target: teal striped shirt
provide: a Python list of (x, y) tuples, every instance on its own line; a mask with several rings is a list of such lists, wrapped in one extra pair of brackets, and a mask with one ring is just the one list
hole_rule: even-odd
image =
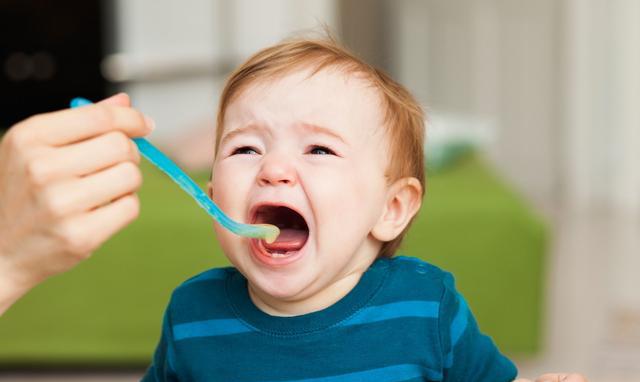
[(500, 353), (489, 337), (481, 334), (474, 318), (464, 300), (455, 289), (452, 275), (416, 258), (399, 256), (376, 260), (347, 295), (325, 310), (293, 317), (277, 317), (268, 315), (257, 308), (249, 297), (246, 278), (233, 267), (211, 269), (185, 282), (175, 290), (165, 314), (161, 338), (152, 363), (142, 381), (327, 382), (375, 381), (380, 382), (439, 381), (512, 381), (518, 373), (513, 364)]

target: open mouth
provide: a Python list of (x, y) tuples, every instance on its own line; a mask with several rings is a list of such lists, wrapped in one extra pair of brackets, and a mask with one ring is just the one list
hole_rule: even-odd
[(268, 243), (264, 240), (260, 240), (260, 245), (268, 255), (274, 258), (286, 257), (298, 252), (303, 248), (309, 236), (309, 229), (304, 217), (294, 210), (286, 206), (264, 205), (259, 207), (256, 211), (253, 223), (264, 223), (276, 225), (280, 230), (280, 234), (273, 243)]

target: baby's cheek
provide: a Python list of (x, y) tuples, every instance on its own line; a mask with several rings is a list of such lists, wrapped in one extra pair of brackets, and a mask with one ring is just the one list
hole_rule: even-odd
[(246, 218), (245, 213), (248, 196), (247, 181), (238, 177), (232, 172), (225, 169), (215, 173), (212, 183), (212, 200), (232, 219), (244, 222)]
[[(324, 222), (329, 222), (328, 226), (331, 230), (330, 234), (333, 242), (350, 242), (362, 235), (364, 220), (367, 215), (366, 206), (362, 204), (362, 200), (366, 198), (363, 194), (367, 190), (359, 190), (356, 188), (348, 186), (349, 187), (335, 187), (333, 192), (326, 194), (324, 206), (322, 213)], [(340, 192), (334, 192), (337, 188)]]

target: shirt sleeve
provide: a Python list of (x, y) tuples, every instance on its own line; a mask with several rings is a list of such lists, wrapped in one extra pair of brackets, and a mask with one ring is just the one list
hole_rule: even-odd
[(513, 381), (517, 374), (517, 370), (513, 363), (501, 353), (491, 339), (480, 332), (476, 321), (463, 297), (456, 291), (453, 277), (447, 273), (444, 279), (444, 291), (440, 304), (439, 325), (440, 337), (444, 367), (443, 373), (444, 381), (451, 382), (461, 381), (492, 382)]
[(141, 381), (144, 382), (175, 382), (179, 381), (175, 366), (175, 354), (173, 344), (173, 339), (170, 320), (169, 310), (167, 309), (164, 316), (162, 327), (162, 331), (160, 340), (155, 351), (152, 363)]

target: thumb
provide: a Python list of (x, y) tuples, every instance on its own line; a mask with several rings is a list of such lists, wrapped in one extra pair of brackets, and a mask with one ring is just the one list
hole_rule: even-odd
[(109, 97), (98, 102), (98, 104), (100, 104), (118, 106), (130, 107), (131, 105), (130, 96), (129, 98), (128, 94), (122, 92)]

